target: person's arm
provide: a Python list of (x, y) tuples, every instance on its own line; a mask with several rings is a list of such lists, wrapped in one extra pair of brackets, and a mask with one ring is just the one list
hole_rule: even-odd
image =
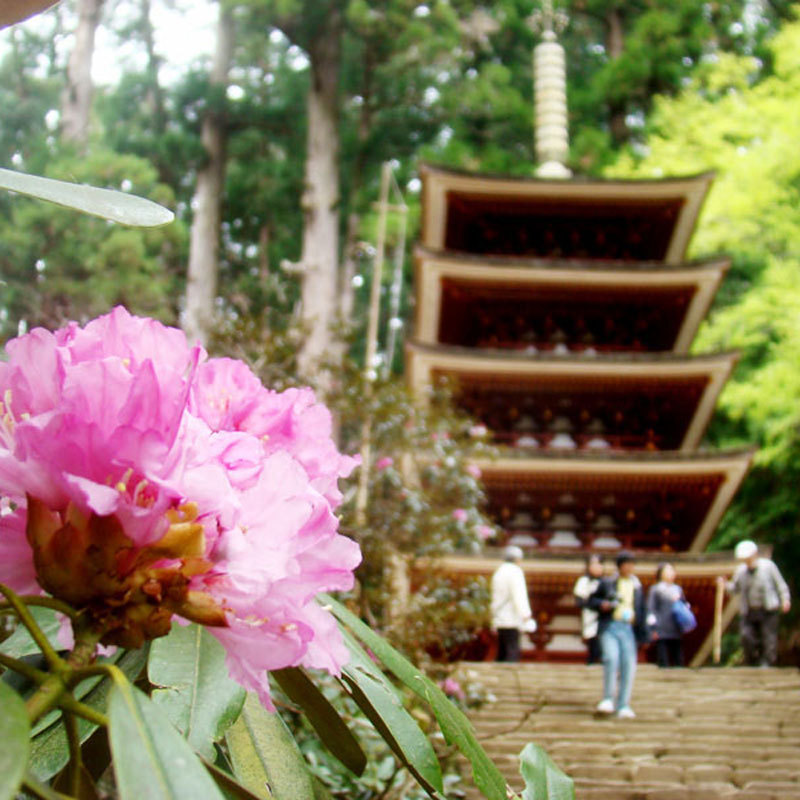
[(586, 606), (591, 609), (602, 612), (607, 612), (611, 610), (613, 605), (610, 599), (610, 584), (606, 579), (601, 579), (595, 592), (587, 598)]
[(653, 638), (657, 638), (657, 615), (658, 595), (657, 584), (655, 584), (648, 590), (646, 615), (647, 623), (653, 631)]
[(524, 574), (520, 568), (513, 582), (511, 588), (512, 602), (518, 617), (525, 623), (532, 618), (532, 614), (530, 606), (528, 592)]
[(783, 613), (787, 613), (790, 609), (791, 603), (790, 591), (788, 585), (784, 579), (775, 563), (770, 561), (772, 577), (775, 587), (778, 593)]

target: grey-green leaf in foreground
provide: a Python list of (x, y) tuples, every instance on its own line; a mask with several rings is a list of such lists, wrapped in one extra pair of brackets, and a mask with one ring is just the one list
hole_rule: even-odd
[(506, 783), (501, 773), (487, 755), (477, 740), (474, 729), (465, 715), (447, 697), (442, 690), (387, 642), (341, 604), (329, 595), (321, 594), (318, 599), (331, 607), (335, 616), (355, 634), (398, 679), (429, 704), (448, 743), (456, 745), (472, 765), (475, 784), (488, 800), (507, 800)]
[(0, 800), (10, 800), (15, 797), (26, 769), (30, 746), (28, 717), (24, 702), (14, 690), (4, 683), (0, 683), (0, 744)]
[(174, 625), (168, 635), (152, 641), (148, 665), (148, 679), (159, 688), (152, 692), (152, 701), (162, 709), (195, 750), (209, 760), (214, 758), (214, 742), (219, 740), (239, 715), (245, 698), (245, 690), (230, 678), (225, 661), (225, 651), (221, 644), (200, 625), (193, 624), (188, 626)]
[[(23, 624), (19, 624), (13, 634), (0, 644), (0, 651), (13, 658), (20, 658), (40, 652), (39, 648)], [(54, 610), (45, 607), (37, 606), (29, 606), (28, 609), (52, 646), (58, 651), (64, 648), (57, 640), (57, 634), (60, 628), (60, 622)]]
[[(65, 729), (60, 719), (48, 728), (33, 738), (31, 748), (30, 772), (41, 781), (46, 781), (63, 769), (69, 760), (69, 748)], [(114, 659), (117, 667), (133, 681), (139, 675), (146, 661), (147, 648), (120, 652)], [(83, 703), (102, 713), (106, 711), (111, 684), (109, 677), (104, 679), (82, 699)], [(98, 726), (82, 718), (78, 718), (77, 723), (79, 739), (82, 744), (88, 739)]]
[(223, 800), (224, 797), (189, 745), (147, 696), (131, 684), (115, 682), (109, 698), (109, 738), (119, 796), (120, 800)]
[(116, 222), (132, 226), (145, 227), (161, 226), (174, 220), (174, 214), (162, 206), (147, 199), (117, 191), (30, 175), (6, 169), (0, 169), (0, 187)]
[(520, 754), (520, 771), (525, 782), (525, 789), (522, 796), (524, 800), (575, 800), (574, 782), (562, 771), (555, 764), (541, 747), (533, 743), (528, 743)]
[(350, 661), (343, 667), (343, 676), (352, 693), (353, 698), (397, 756), (429, 794), (439, 798), (444, 790), (441, 770), (438, 759), (428, 738), (404, 707), (397, 691), (349, 633), (344, 631), (345, 640), (351, 655)]
[(358, 741), (342, 719), (336, 709), (299, 666), (271, 672), (271, 676), (278, 684), (290, 700), (300, 707), (326, 747), (340, 762), (357, 775), (362, 775), (366, 765), (366, 757)]
[(314, 780), (302, 755), (281, 717), (264, 709), (256, 695), (248, 693), (241, 716), (226, 734), (226, 742), (236, 778), (244, 786), (261, 797), (279, 800), (315, 800)]

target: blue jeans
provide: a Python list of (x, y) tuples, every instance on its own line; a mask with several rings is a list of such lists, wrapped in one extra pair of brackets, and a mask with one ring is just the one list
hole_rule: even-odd
[[(637, 647), (631, 624), (620, 621), (612, 620), (601, 634), (601, 642), (603, 669), (603, 699), (616, 700), (615, 706), (616, 710), (629, 707), (636, 667)], [(617, 695), (617, 676), (619, 672), (619, 690)]]

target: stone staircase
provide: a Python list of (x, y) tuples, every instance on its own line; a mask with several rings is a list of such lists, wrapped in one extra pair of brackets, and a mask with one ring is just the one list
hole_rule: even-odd
[[(594, 709), (600, 695), (602, 667), (581, 665), (462, 663), (455, 676), (465, 682), (482, 685), (490, 700), (470, 714), (481, 742), (514, 789), (522, 791), (517, 755), (530, 740), (544, 747), (554, 761), (574, 779), (577, 800), (710, 800), (733, 798), (740, 800), (800, 800), (800, 672), (795, 669), (720, 668), (661, 670), (650, 664), (639, 664), (632, 700), (637, 719), (625, 721), (596, 716)], [(482, 796), (472, 787), (466, 793), (468, 800)]]

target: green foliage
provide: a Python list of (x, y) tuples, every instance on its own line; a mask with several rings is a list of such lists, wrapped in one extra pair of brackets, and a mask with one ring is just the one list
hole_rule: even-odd
[[(77, 214), (73, 210), (55, 208), (37, 200), (0, 195), (0, 272), (5, 283), (2, 287), (2, 335), (15, 334), (18, 320), (25, 319), (27, 323), (55, 327), (70, 319), (82, 318), (106, 312), (112, 305), (124, 304), (132, 311), (171, 321), (175, 316), (172, 294), (184, 242), (182, 226), (146, 229), (111, 227), (106, 221)], [(170, 189), (157, 183), (154, 170), (141, 159), (98, 150), (88, 159), (65, 154), (51, 161), (47, 171), (49, 177), (93, 184), (116, 189), (125, 188), (168, 205), (172, 205)]]
[(24, 774), (28, 756), (30, 727), (24, 703), (17, 693), (5, 683), (0, 680), (0, 704), (4, 710), (0, 720), (0, 738), (4, 744), (0, 751), (0, 799), (9, 800), (15, 796)]
[(240, 715), (245, 696), (245, 690), (229, 677), (222, 645), (201, 626), (193, 624), (186, 626), (175, 625), (169, 634), (153, 643), (148, 661), (148, 678), (155, 687), (151, 695), (155, 704), (160, 707), (193, 748), (205, 758), (212, 761), (215, 757), (214, 742), (219, 741), (227, 729)]

